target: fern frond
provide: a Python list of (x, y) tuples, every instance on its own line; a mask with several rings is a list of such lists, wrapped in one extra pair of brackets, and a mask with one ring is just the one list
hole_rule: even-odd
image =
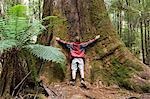
[(55, 62), (57, 63), (64, 64), (65, 60), (65, 56), (64, 55), (60, 50), (61, 49), (50, 46), (47, 46), (36, 44), (32, 45), (30, 45), (26, 46), (32, 54), (40, 58), (41, 59), (42, 59)]
[(45, 29), (45, 28), (41, 23), (40, 21), (36, 20), (32, 21), (34, 22), (28, 24), (28, 28), (27, 26), (26, 29), (22, 30), (22, 33), (21, 31), (17, 37), (19, 38), (17, 39), (21, 41), (19, 42), (26, 43), (32, 39), (33, 37), (37, 36), (43, 32), (41, 31)]
[(1, 40), (0, 43), (0, 53), (3, 53), (5, 51), (3, 50), (8, 50), (14, 47), (15, 46), (17, 46), (17, 41), (12, 39), (8, 39), (10, 40)]
[(27, 12), (27, 6), (21, 4), (17, 4), (19, 5), (16, 5), (12, 7), (9, 9), (7, 14), (13, 16), (22, 17), (26, 17), (27, 15), (26, 10)]
[(0, 33), (3, 38), (8, 39), (13, 39), (18, 40), (18, 43), (19, 41), (21, 45), (23, 45), (29, 43), (29, 42), (32, 38), (33, 37), (39, 35), (39, 34), (43, 32), (41, 31), (45, 29), (45, 28), (41, 23), (40, 21), (36, 20), (35, 19), (32, 23), (28, 23), (30, 22), (26, 19), (28, 18), (18, 17), (9, 17), (6, 19), (0, 19)]
[(49, 23), (46, 27), (48, 27), (52, 28), (53, 26), (53, 28), (64, 24), (66, 21), (66, 20), (57, 16), (48, 16), (42, 19), (42, 21), (46, 21), (44, 20), (49, 21), (50, 21), (50, 25)]

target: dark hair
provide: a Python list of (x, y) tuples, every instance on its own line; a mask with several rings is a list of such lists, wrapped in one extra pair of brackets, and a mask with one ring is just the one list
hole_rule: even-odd
[(80, 42), (80, 37), (78, 36), (75, 37), (75, 42)]

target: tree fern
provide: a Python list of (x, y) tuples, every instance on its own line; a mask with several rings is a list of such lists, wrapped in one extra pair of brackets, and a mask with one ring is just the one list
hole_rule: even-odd
[(30, 45), (26, 46), (32, 54), (40, 58), (41, 59), (47, 60), (48, 61), (52, 61), (58, 63), (64, 64), (65, 58), (64, 54), (61, 52), (59, 48), (56, 48), (51, 46), (47, 46), (36, 44), (32, 45)]
[(0, 43), (0, 53), (3, 53), (5, 51), (3, 50), (8, 50), (12, 48), (17, 46), (17, 41), (12, 39), (8, 39), (10, 40), (1, 40)]
[[(42, 21), (36, 20), (32, 20), (34, 21), (30, 22), (25, 14), (26, 10), (26, 7), (21, 5), (18, 5), (11, 8), (10, 9), (7, 17), (3, 18), (0, 18), (0, 39), (1, 37), (0, 45), (0, 52), (2, 53), (5, 51), (3, 50), (8, 50), (14, 47), (19, 49), (20, 50), (21, 50), (26, 47), (27, 48), (28, 48), (31, 53), (36, 56), (40, 58), (48, 61), (52, 61), (54, 62), (63, 64), (65, 60), (65, 57), (63, 53), (57, 48), (56, 48), (49, 46), (40, 45), (36, 44), (32, 44), (32, 37), (39, 35), (45, 28), (42, 24)], [(49, 18), (53, 18), (55, 17), (51, 17)]]
[(35, 36), (37, 36), (43, 32), (41, 31), (45, 29), (45, 28), (41, 23), (40, 21), (36, 20), (35, 20), (31, 23), (29, 23), (27, 27), (23, 29), (22, 28), (22, 32), (21, 30), (17, 35), (17, 39), (21, 41), (20, 42), (23, 44), (27, 44), (30, 40), (31, 42), (31, 38)]
[(27, 12), (27, 6), (19, 4), (15, 6), (14, 6), (9, 9), (7, 14), (12, 16), (23, 17), (27, 17), (26, 10)]

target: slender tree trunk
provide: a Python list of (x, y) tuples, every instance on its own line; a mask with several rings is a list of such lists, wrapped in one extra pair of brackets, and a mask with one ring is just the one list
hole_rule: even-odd
[(119, 22), (120, 26), (120, 30), (119, 28), (120, 33), (120, 37), (122, 37), (122, 20), (123, 22), (122, 14), (122, 10), (120, 10), (120, 24)]
[[(131, 33), (130, 28), (131, 30), (130, 26), (131, 22), (130, 24), (130, 15), (129, 11), (125, 12), (127, 13), (127, 23), (128, 31), (127, 38), (127, 42), (126, 46), (130, 48), (131, 46), (130, 47), (131, 39), (130, 41), (131, 36)], [(130, 5), (129, 0), (126, 0), (126, 4), (128, 8)]]
[(132, 53), (133, 51), (133, 41), (134, 37), (133, 30), (133, 25), (134, 24), (130, 23), (130, 36), (131, 36), (130, 40), (131, 38), (130, 43), (130, 47)]
[(38, 18), (39, 16), (39, 21), (41, 18), (41, 13), (42, 13), (41, 9), (42, 1), (40, 0), (38, 0), (38, 4), (39, 12)]
[(144, 44), (144, 40), (143, 27), (143, 23), (141, 19), (140, 26), (140, 28), (141, 32), (140, 30), (141, 34), (141, 45), (142, 55), (143, 63), (145, 63), (145, 55)]
[(0, 2), (0, 16), (1, 18), (4, 14), (4, 1), (2, 0)]
[(117, 17), (118, 15), (117, 19), (118, 17), (118, 23), (117, 21), (118, 26), (117, 24), (118, 28), (117, 30), (119, 35), (122, 39), (122, 3), (123, 1), (118, 0), (118, 5), (116, 6), (118, 6), (117, 10), (118, 8)]
[(120, 12), (121, 11), (117, 12), (117, 29), (119, 36), (120, 34)]
[(148, 62), (148, 63), (150, 67), (150, 60), (149, 62), (150, 58), (150, 21), (148, 21), (148, 60), (147, 58)]
[(144, 37), (145, 50), (145, 64), (149, 65), (148, 64), (148, 60), (149, 62), (148, 57), (148, 41), (147, 28), (147, 22), (148, 21), (144, 20), (144, 35), (145, 39)]
[[(117, 27), (117, 11), (115, 9), (114, 14), (114, 19), (115, 27)], [(117, 31), (117, 28), (116, 29)]]

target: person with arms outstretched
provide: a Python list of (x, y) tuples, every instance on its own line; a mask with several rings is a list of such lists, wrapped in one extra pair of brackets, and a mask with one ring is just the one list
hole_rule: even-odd
[(100, 35), (97, 35), (95, 38), (86, 42), (80, 42), (80, 40), (79, 36), (76, 36), (75, 38), (75, 42), (67, 42), (62, 40), (58, 37), (56, 37), (56, 41), (58, 41), (58, 43), (65, 47), (69, 49), (69, 51), (71, 62), (71, 66), (72, 80), (70, 82), (71, 85), (75, 85), (76, 75), (78, 67), (79, 68), (81, 80), (81, 85), (85, 86), (84, 77), (84, 60), (85, 52), (88, 46), (89, 46), (97, 41), (100, 37)]

